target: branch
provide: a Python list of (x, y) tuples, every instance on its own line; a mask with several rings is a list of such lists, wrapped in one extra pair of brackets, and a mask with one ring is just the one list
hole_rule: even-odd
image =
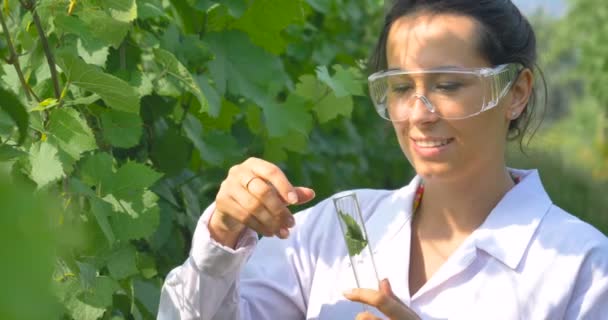
[(3, 16), (0, 11), (0, 23), (6, 38), (7, 44), (10, 54), (10, 56), (7, 63), (13, 64), (19, 79), (23, 88), (25, 92), (26, 97), (28, 101), (31, 101), (30, 89), (26, 82), (20, 65), (19, 58), (16, 52), (11, 39), (8, 28), (6, 24)]
[(35, 8), (35, 4), (30, 0), (25, 1), (23, 0), (19, 0), (22, 6), (26, 9), (31, 12), (34, 23), (38, 32), (49, 67), (53, 84), (54, 93), (56, 99), (60, 99), (61, 94), (57, 72), (54, 57), (51, 51), (48, 41), (41, 23), (40, 18)]

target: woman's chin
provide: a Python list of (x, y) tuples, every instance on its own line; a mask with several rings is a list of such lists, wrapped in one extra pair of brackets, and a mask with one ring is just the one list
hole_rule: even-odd
[(416, 172), (423, 180), (438, 179), (443, 179), (448, 178), (455, 173), (453, 166), (447, 163), (428, 163), (415, 163), (414, 168)]

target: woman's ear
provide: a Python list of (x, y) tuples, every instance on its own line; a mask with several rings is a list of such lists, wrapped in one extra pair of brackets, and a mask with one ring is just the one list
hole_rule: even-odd
[(511, 98), (508, 105), (506, 109), (506, 118), (509, 120), (515, 120), (523, 113), (526, 106), (530, 98), (532, 90), (534, 78), (532, 71), (528, 68), (524, 68), (519, 74), (516, 80), (511, 89)]

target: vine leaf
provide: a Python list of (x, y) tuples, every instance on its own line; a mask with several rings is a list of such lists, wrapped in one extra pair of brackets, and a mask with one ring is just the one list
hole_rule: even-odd
[(209, 103), (191, 74), (181, 62), (177, 59), (173, 53), (163, 49), (154, 49), (154, 55), (158, 63), (164, 68), (163, 72), (170, 76), (173, 79), (180, 83), (183, 88), (195, 95), (201, 106), (201, 111), (209, 113), (214, 116), (218, 115), (220, 110), (217, 105), (213, 105), (214, 109), (210, 109)]
[(75, 55), (66, 51), (62, 51), (57, 54), (57, 63), (65, 73), (70, 83), (88, 91), (95, 93), (100, 96), (105, 103), (111, 108), (126, 112), (138, 114), (140, 105), (140, 97), (137, 90), (124, 81), (112, 75), (106, 73), (97, 67), (86, 63)]
[(345, 224), (346, 228), (346, 232), (344, 236), (347, 246), (348, 251), (350, 256), (354, 256), (360, 253), (367, 245), (367, 241), (364, 237), (362, 232), (359, 226), (355, 220), (349, 215), (341, 211), (338, 211), (340, 217)]

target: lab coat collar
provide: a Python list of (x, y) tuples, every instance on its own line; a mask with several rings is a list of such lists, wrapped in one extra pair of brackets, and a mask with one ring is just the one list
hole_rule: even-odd
[(498, 204), (491, 212), (484, 222), (473, 234), (476, 247), (497, 259), (512, 269), (516, 269), (529, 245), (531, 240), (543, 218), (550, 208), (552, 203), (542, 184), (537, 170), (521, 170), (509, 169), (514, 174), (520, 177), (520, 182), (507, 192)]
[[(520, 177), (520, 182), (508, 191), (482, 224), (471, 236), (475, 247), (487, 253), (513, 269), (517, 267), (542, 219), (551, 207), (552, 203), (542, 184), (537, 170), (526, 170), (508, 169), (514, 174)], [(409, 184), (393, 192), (389, 200), (381, 207), (377, 208), (382, 214), (374, 215), (367, 225), (373, 251), (376, 252), (384, 245), (391, 242), (398, 233), (410, 222), (412, 215), (412, 206), (416, 190), (421, 181), (420, 176), (415, 176)]]

